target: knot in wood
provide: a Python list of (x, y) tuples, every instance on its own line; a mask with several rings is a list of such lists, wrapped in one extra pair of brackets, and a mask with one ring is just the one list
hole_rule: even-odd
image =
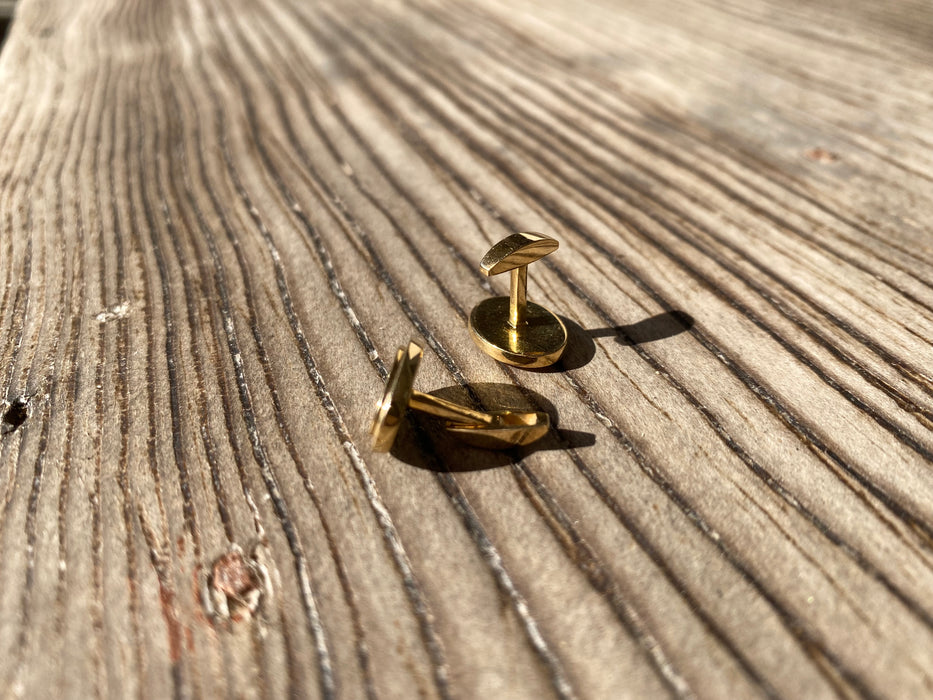
[(208, 583), (211, 612), (215, 618), (223, 620), (228, 619), (235, 622), (253, 616), (261, 601), (268, 579), (261, 565), (254, 558), (245, 556), (237, 546), (214, 561)]

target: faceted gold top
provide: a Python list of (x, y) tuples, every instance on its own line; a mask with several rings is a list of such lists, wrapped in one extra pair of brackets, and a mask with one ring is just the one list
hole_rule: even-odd
[(486, 254), (481, 261), (481, 271), (488, 276), (495, 275), (528, 265), (555, 251), (560, 246), (558, 241), (542, 234), (527, 232), (519, 232), (506, 237), (493, 246)]

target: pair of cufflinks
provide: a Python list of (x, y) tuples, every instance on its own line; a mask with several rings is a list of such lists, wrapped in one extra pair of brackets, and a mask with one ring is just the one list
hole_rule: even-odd
[[(482, 273), (489, 276), (511, 271), (510, 296), (485, 299), (473, 309), (469, 322), (470, 336), (482, 350), (498, 361), (524, 368), (537, 368), (551, 365), (559, 359), (567, 344), (567, 331), (560, 319), (548, 309), (527, 300), (527, 266), (558, 249), (559, 241), (541, 234), (521, 232), (510, 235), (493, 246), (482, 259), (480, 267)], [(506, 409), (479, 411), (412, 389), (423, 352), (419, 345), (411, 341), (407, 348), (399, 348), (371, 429), (374, 450), (384, 452), (391, 449), (407, 408), (444, 418), (447, 429), (469, 444), (488, 449), (499, 449), (530, 444), (547, 433), (550, 423), (548, 413)]]

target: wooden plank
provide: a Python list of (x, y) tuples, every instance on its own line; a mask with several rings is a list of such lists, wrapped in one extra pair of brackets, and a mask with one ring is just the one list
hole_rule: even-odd
[[(918, 2), (826, 4), (714, 0), (696, 3), (535, 0), (389, 3), (181, 1), (62, 3), (23, 0), (0, 60), (0, 491), (0, 684), (13, 697), (831, 697), (921, 697), (933, 694), (933, 380), (931, 258), (931, 15)], [(571, 346), (555, 371), (522, 372), (493, 362), (469, 341), (465, 323), (472, 306), (509, 283), (480, 275), (478, 263), (490, 245), (517, 229), (558, 237), (562, 247), (532, 269), (530, 295), (569, 321)], [(428, 419), (414, 419), (389, 455), (370, 449), (368, 423), (396, 348), (411, 337), (427, 347), (417, 388), (477, 404), (505, 403), (548, 410), (557, 425), (539, 445), (503, 454), (466, 449)]]

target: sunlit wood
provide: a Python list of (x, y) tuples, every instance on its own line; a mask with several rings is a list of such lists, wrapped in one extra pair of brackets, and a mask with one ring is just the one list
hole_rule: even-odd
[[(933, 284), (930, 214), (933, 209), (933, 13), (921, 2), (634, 2), (539, 0), (436, 2), (165, 0), (21, 1), (0, 62), (0, 686), (19, 698), (298, 697), (387, 698), (928, 697), (933, 693)], [(559, 364), (534, 372), (499, 364), (473, 345), (466, 320), (480, 300), (509, 295), (508, 275), (486, 278), (479, 263), (494, 243), (517, 231), (538, 231), (561, 244), (529, 274), (528, 297), (562, 317), (570, 339)], [(548, 412), (552, 429), (518, 452), (466, 447), (436, 419), (410, 413), (389, 453), (372, 451), (369, 429), (395, 353), (412, 339), (424, 348), (418, 390), (469, 407)]]

